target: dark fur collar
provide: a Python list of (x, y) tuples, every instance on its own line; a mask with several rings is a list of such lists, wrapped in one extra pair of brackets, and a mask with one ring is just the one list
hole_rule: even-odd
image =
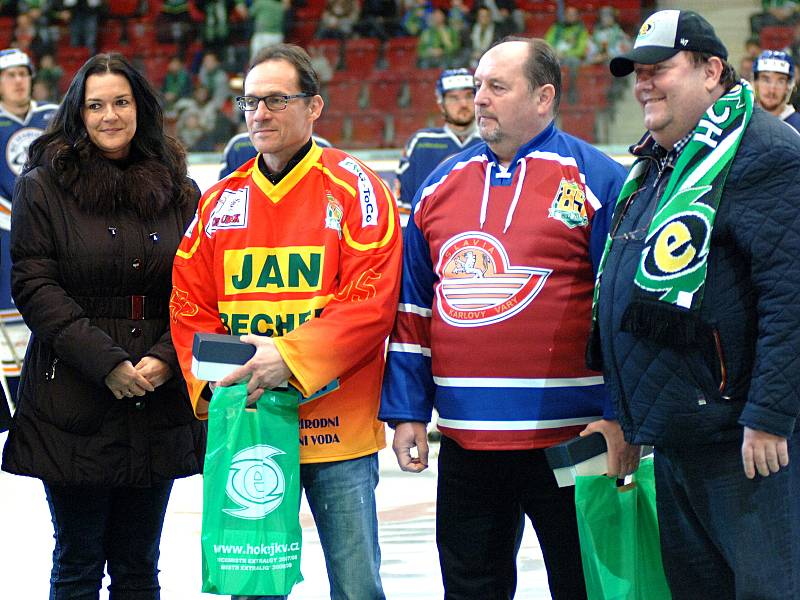
[(172, 179), (167, 166), (153, 159), (130, 160), (125, 162), (110, 161), (97, 152), (90, 152), (87, 157), (82, 157), (77, 173), (71, 174), (72, 169), (67, 169), (59, 174), (60, 183), (73, 194), (81, 210), (87, 213), (97, 215), (115, 214), (123, 210), (132, 210), (142, 219), (154, 219), (172, 204), (179, 203), (180, 193), (176, 184)]

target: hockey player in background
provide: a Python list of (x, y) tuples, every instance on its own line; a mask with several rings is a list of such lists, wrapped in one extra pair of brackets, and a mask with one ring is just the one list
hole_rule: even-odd
[[(29, 146), (44, 130), (58, 107), (53, 104), (39, 105), (31, 99), (32, 82), (34, 68), (28, 55), (17, 49), (0, 50), (0, 325), (4, 326), (8, 337), (0, 335), (0, 357), (13, 399), (18, 381), (20, 366), (7, 344), (10, 338), (19, 358), (24, 353), (29, 333), (13, 303), (10, 292), (10, 271), (9, 238), (11, 215), (11, 200), (15, 181), (27, 160)], [(0, 403), (0, 432), (6, 429), (6, 403), (4, 399)]]
[(795, 64), (790, 54), (783, 51), (765, 50), (758, 57), (753, 65), (753, 72), (754, 86), (758, 103), (763, 109), (786, 122), (800, 132), (800, 115), (789, 102), (795, 85)]
[(445, 121), (444, 127), (419, 129), (407, 142), (397, 170), (397, 178), (399, 185), (398, 199), (401, 205), (409, 207), (416, 192), (428, 176), (442, 160), (480, 141), (475, 123), (474, 104), (474, 82), (472, 74), (466, 68), (444, 70), (436, 83), (436, 97)]

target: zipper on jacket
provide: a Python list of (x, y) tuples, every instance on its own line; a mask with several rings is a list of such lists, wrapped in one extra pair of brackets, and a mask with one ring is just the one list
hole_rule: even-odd
[(59, 359), (57, 357), (53, 359), (50, 367), (45, 374), (45, 378), (47, 381), (51, 381), (55, 379), (56, 367)]
[(730, 396), (726, 396), (724, 393), (727, 385), (728, 377), (727, 369), (719, 332), (716, 328), (712, 330), (717, 359), (719, 363), (720, 374), (719, 393), (723, 399), (730, 400)]

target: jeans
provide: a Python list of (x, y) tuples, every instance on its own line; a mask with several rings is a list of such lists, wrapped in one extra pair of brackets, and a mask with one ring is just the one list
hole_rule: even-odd
[(656, 497), (664, 568), (674, 600), (707, 599), (711, 598), (772, 600), (800, 598), (800, 434), (796, 433), (788, 440), (790, 460), (788, 467), (770, 475), (749, 480), (744, 475), (741, 456), (741, 440), (719, 444), (676, 448), (657, 448), (655, 455)]
[[(375, 491), (378, 481), (378, 455), (375, 453), (361, 458), (328, 463), (302, 464), (300, 468), (301, 482), (316, 525), (325, 559), (332, 600), (385, 600), (379, 573), (380, 557)], [(233, 596), (234, 600), (282, 600), (287, 596)]]
[(552, 598), (559, 600), (579, 600), (586, 597), (574, 504), (574, 487), (559, 488), (542, 450), (500, 451), (477, 451), (464, 449), (444, 435), (440, 447), (436, 521), (436, 535), (446, 600), (507, 600), (514, 597), (516, 585), (516, 556), (519, 545), (520, 515), (527, 515), (536, 531), (543, 554)]
[(158, 574), (159, 543), (172, 483), (168, 481), (159, 483), (149, 488), (117, 488), (44, 485), (54, 528), (55, 547), (53, 553), (50, 600), (98, 600), (106, 563), (111, 581), (109, 588), (109, 600), (156, 600), (160, 598)]

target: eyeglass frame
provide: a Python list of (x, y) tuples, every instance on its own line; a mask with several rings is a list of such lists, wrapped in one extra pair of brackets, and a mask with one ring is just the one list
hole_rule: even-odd
[[(261, 102), (263, 101), (267, 109), (271, 112), (280, 112), (286, 109), (290, 100), (301, 98), (309, 98), (315, 96), (316, 94), (304, 92), (298, 94), (290, 95), (274, 94), (261, 97), (252, 95), (245, 95), (235, 97), (237, 108), (243, 112), (253, 112), (257, 110)], [(255, 108), (247, 109), (243, 107), (243, 102), (245, 98), (256, 98), (257, 102)], [(282, 100), (283, 104), (281, 108), (270, 108), (268, 101), (273, 98)]]

